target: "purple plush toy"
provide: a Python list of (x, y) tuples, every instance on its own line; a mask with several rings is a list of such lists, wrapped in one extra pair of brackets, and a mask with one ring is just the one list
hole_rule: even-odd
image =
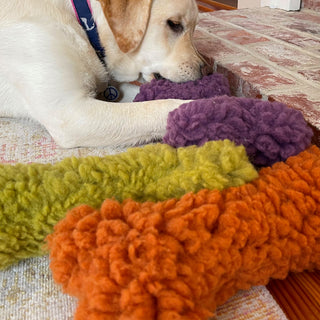
[(216, 140), (229, 139), (240, 145), (244, 145), (251, 161), (256, 165), (267, 166), (279, 161), (284, 161), (290, 156), (295, 155), (304, 150), (311, 144), (312, 131), (305, 121), (301, 112), (290, 108), (283, 104), (278, 102), (272, 102), (246, 98), (236, 97), (220, 96), (213, 98), (193, 101), (182, 105), (177, 109), (173, 111), (169, 114), (167, 126), (167, 132), (163, 140), (167, 144), (177, 147), (192, 145), (201, 145), (210, 140)]
[(279, 161), (284, 161), (289, 157), (297, 154), (305, 149), (311, 143), (312, 131), (304, 120), (302, 113), (278, 102), (271, 102), (254, 99), (231, 97), (227, 79), (222, 74), (214, 73), (199, 80), (182, 83), (174, 83), (168, 80), (155, 80), (141, 86), (140, 92), (133, 101), (141, 101), (172, 98), (196, 100), (184, 104), (169, 114), (166, 134), (163, 141), (171, 146), (178, 147), (193, 145), (201, 145), (210, 140), (228, 139), (245, 146), (250, 160), (257, 165), (267, 166)]
[(154, 100), (165, 99), (173, 99), (192, 100), (224, 95), (230, 95), (230, 91), (228, 81), (223, 75), (218, 73), (214, 73), (195, 81), (190, 81), (182, 83), (174, 83), (168, 80), (153, 80), (149, 83), (144, 84), (140, 87), (140, 91), (135, 98), (134, 102)]

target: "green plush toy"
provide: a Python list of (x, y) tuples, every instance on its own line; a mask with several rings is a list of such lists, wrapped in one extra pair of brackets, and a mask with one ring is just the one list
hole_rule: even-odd
[(236, 147), (230, 140), (208, 142), (202, 147), (193, 146), (176, 149), (164, 144), (149, 145), (141, 148), (133, 148), (124, 153), (102, 157), (72, 158), (67, 158), (57, 164), (32, 164), (0, 165), (0, 270), (21, 259), (42, 254), (46, 251), (43, 247), (45, 237), (52, 232), (55, 224), (64, 217), (69, 209), (84, 203), (97, 208), (105, 198), (114, 198), (119, 201), (129, 198), (139, 201), (159, 201), (174, 197), (179, 197), (190, 191), (196, 192), (204, 188), (221, 190), (231, 186), (239, 186), (257, 177), (257, 172), (249, 161), (243, 146)]

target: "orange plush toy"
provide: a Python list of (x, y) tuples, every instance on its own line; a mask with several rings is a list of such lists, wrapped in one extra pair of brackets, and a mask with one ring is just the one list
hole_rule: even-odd
[(112, 200), (106, 200), (99, 211), (85, 205), (75, 208), (56, 226), (55, 231), (48, 239), (51, 252), (51, 266), (55, 280), (62, 285), (66, 292), (79, 298), (79, 305), (74, 319), (133, 320), (194, 320), (206, 319), (214, 314), (214, 310), (239, 290), (267, 283), (270, 278), (285, 278), (290, 271), (299, 272), (308, 269), (320, 268), (320, 150), (314, 146), (296, 156), (289, 158), (286, 163), (276, 163), (273, 167), (261, 169), (259, 179), (242, 186), (219, 191), (202, 190), (196, 194), (190, 193), (181, 198), (155, 203), (151, 202), (139, 203), (128, 199), (122, 203)]

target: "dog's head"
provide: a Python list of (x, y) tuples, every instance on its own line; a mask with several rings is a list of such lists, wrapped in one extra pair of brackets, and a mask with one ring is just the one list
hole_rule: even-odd
[[(194, 0), (99, 0), (113, 38), (110, 41), (110, 32), (102, 33), (102, 43), (106, 47), (107, 63), (111, 74), (117, 81), (132, 81), (137, 79), (141, 73), (146, 81), (152, 80), (155, 74), (176, 82), (180, 82), (198, 79), (201, 75), (201, 68), (204, 61), (192, 44), (192, 38), (198, 17), (198, 9)], [(114, 43), (117, 48), (110, 48)]]

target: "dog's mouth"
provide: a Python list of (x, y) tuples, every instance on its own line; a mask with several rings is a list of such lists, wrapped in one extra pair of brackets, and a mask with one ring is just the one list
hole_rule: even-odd
[(159, 73), (153, 73), (153, 75), (154, 79), (159, 80), (164, 80), (167, 78), (165, 78)]
[(151, 73), (142, 73), (138, 80), (139, 81), (143, 83), (145, 82), (149, 82), (153, 80), (168, 80), (168, 79), (164, 77), (158, 72), (155, 72)]

